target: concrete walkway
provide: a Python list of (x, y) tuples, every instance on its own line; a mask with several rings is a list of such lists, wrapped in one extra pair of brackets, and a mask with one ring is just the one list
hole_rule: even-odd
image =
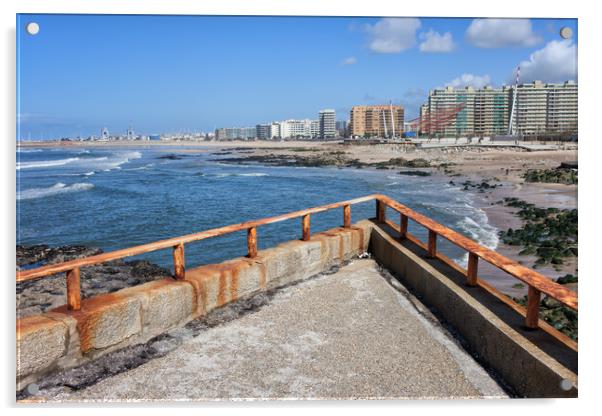
[(405, 294), (405, 289), (381, 274), (376, 263), (367, 259), (354, 261), (333, 274), (319, 276), (277, 291), (269, 302), (254, 312), (194, 334), (184, 327), (171, 332), (186, 339), (177, 348), (136, 368), (110, 377), (79, 391), (63, 390), (49, 400), (79, 401), (86, 400), (184, 400), (296, 398), (350, 399), (361, 398), (450, 398), (507, 397), (502, 389), (430, 316), (429, 311)]

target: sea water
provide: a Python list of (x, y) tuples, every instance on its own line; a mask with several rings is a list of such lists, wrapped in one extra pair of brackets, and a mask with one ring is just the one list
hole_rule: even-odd
[[(280, 167), (272, 167), (255, 164), (239, 165), (224, 162), (208, 148), (133, 147), (21, 148), (17, 149), (17, 244), (78, 245), (94, 246), (109, 251), (250, 220), (262, 218), (375, 193), (382, 193), (492, 249), (498, 245), (497, 230), (489, 224), (486, 214), (479, 207), (473, 196), (443, 176), (418, 177), (399, 175), (396, 170)], [(217, 262), (246, 254), (246, 233), (243, 231), (186, 245), (186, 267)], [(281, 242), (301, 238), (300, 218), (258, 228), (257, 235), (259, 249), (271, 247)], [(339, 226), (342, 222), (342, 208), (311, 216), (311, 233)], [(352, 222), (375, 216), (375, 203), (370, 202), (352, 206)], [(437, 248), (463, 265), (466, 261), (466, 253), (440, 238)], [(137, 256), (170, 268), (172, 263), (171, 249)], [(425, 241), (426, 229), (410, 222), (410, 231)], [(399, 222), (399, 215), (390, 210), (386, 213), (393, 221)], [(171, 153), (178, 156), (174, 158), (163, 158)]]

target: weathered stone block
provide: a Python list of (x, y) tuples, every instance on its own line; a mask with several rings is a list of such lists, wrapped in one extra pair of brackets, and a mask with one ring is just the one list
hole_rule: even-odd
[(277, 287), (320, 273), (323, 269), (323, 259), (321, 253), (321, 246), (319, 241), (291, 241), (282, 244), (275, 248), (261, 251), (258, 255), (258, 261), (266, 265), (267, 286), (271, 288)]
[(140, 333), (142, 328), (141, 315), (141, 303), (138, 295), (126, 296), (117, 292), (109, 294), (105, 294), (82, 300), (80, 311), (68, 311), (66, 304), (52, 312), (67, 313), (77, 320), (77, 327), (80, 337), (81, 352), (88, 352), (92, 350), (103, 349), (121, 343), (133, 335)]
[(60, 357), (65, 354), (67, 345), (68, 333), (67, 327), (59, 321), (40, 315), (27, 317), (17, 320), (16, 334), (17, 348), (17, 378), (20, 379), (31, 374), (52, 368)]
[(225, 267), (231, 266), (230, 273), (230, 300), (239, 299), (253, 294), (266, 287), (266, 281), (265, 266), (254, 259), (240, 258), (224, 262)]
[(142, 284), (135, 287), (124, 289), (118, 292), (122, 296), (136, 296), (140, 298), (142, 309), (142, 319), (143, 331), (146, 336), (155, 336), (179, 324), (188, 320), (192, 315), (196, 307), (196, 299), (192, 285), (188, 283), (168, 278)]

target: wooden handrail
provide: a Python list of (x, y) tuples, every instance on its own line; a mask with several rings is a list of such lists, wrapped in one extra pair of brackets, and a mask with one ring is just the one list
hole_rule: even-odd
[(308, 241), (311, 237), (310, 228), (310, 215), (342, 207), (343, 211), (343, 226), (349, 228), (351, 223), (350, 206), (359, 203), (375, 200), (377, 221), (385, 223), (387, 206), (400, 213), (400, 235), (402, 239), (406, 237), (408, 218), (428, 229), (427, 255), (434, 259), (437, 255), (436, 236), (441, 236), (469, 253), (469, 262), (467, 272), (467, 285), (474, 285), (476, 281), (478, 258), (482, 259), (524, 282), (529, 286), (526, 327), (536, 327), (541, 294), (546, 294), (574, 310), (578, 310), (578, 298), (576, 293), (532, 270), (484, 246), (382, 194), (373, 194), (362, 197), (257, 220), (244, 222), (128, 248), (56, 264), (48, 265), (34, 269), (17, 272), (16, 281), (20, 282), (40, 278), (62, 272), (67, 272), (68, 303), (71, 309), (79, 310), (80, 296), (79, 268), (168, 248), (173, 248), (175, 277), (182, 280), (185, 276), (184, 244), (189, 243), (240, 231), (247, 230), (248, 257), (254, 258), (257, 254), (256, 227), (296, 218), (302, 217), (302, 240)]
[(378, 196), (373, 194), (359, 198), (302, 210), (267, 218), (230, 225), (196, 233), (162, 240), (146, 244), (65, 262), (45, 266), (29, 270), (17, 271), (16, 282), (25, 281), (43, 277), (81, 267), (88, 266), (142, 254), (163, 249), (175, 247), (179, 245), (211, 238), (264, 225), (275, 223), (312, 214), (318, 213), (354, 204), (375, 200)]
[(390, 198), (384, 195), (378, 194), (377, 199), (401, 214), (404, 215), (438, 235), (443, 237), (457, 246), (497, 267), (541, 292), (555, 299), (574, 310), (578, 310), (578, 298), (576, 293), (559, 284), (552, 281), (543, 275), (516, 262), (452, 230)]

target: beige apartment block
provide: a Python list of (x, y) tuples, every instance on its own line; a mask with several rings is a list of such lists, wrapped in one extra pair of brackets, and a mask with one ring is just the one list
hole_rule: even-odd
[(403, 132), (404, 120), (404, 107), (397, 105), (389, 105), (385, 104), (381, 105), (353, 106), (350, 112), (350, 118), (349, 129), (352, 137), (400, 137)]

